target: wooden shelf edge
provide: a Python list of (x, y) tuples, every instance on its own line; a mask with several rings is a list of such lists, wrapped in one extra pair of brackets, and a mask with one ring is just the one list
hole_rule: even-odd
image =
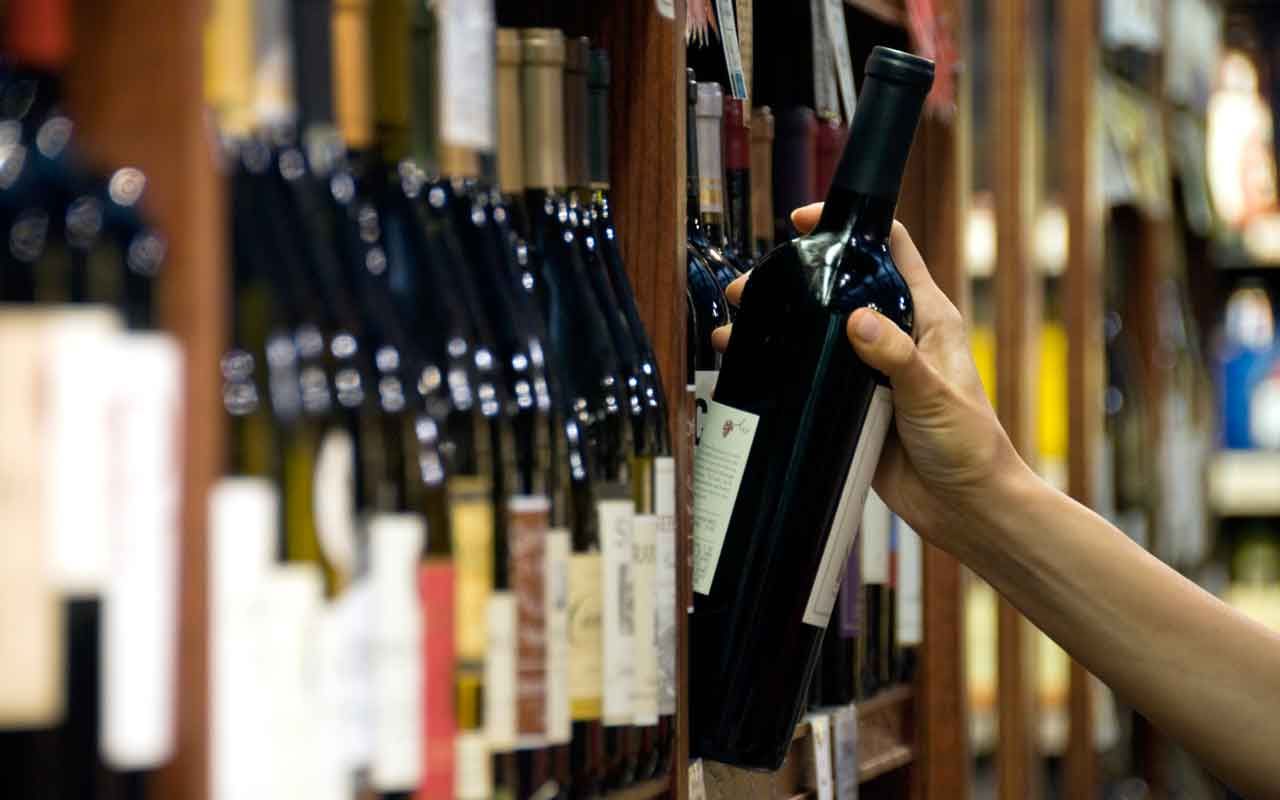
[(610, 792), (606, 795), (607, 800), (648, 800), (655, 798), (670, 796), (671, 790), (671, 775), (657, 777), (623, 789)]
[(889, 708), (909, 702), (913, 697), (914, 691), (912, 685), (900, 685), (877, 693), (870, 698), (856, 704), (858, 710), (859, 718), (863, 719)]
[(845, 5), (856, 9), (883, 22), (905, 28), (907, 23), (907, 17), (906, 12), (901, 3), (894, 0), (844, 0)]
[(898, 745), (870, 759), (862, 760), (858, 770), (858, 783), (864, 783), (892, 771), (912, 763), (915, 756), (914, 748), (904, 745)]

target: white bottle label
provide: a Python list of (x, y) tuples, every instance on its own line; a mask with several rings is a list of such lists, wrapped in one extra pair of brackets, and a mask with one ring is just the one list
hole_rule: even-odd
[(635, 672), (632, 690), (633, 723), (640, 726), (656, 725), (658, 718), (658, 651), (655, 636), (655, 554), (658, 519), (656, 515), (636, 515), (633, 523), (634, 607), (634, 654)]
[(719, 370), (697, 370), (695, 374), (695, 406), (696, 410), (695, 435), (695, 445), (700, 445), (709, 408), (719, 374)]
[(547, 680), (546, 689), (548, 741), (553, 744), (567, 744), (571, 738), (571, 724), (569, 682), (569, 621), (568, 617), (570, 533), (567, 529), (558, 528), (548, 531), (546, 542), (546, 560)]
[(47, 408), (41, 381), (43, 365), (41, 312), (0, 305), (0, 543), (0, 664), (4, 664), (0, 690), (0, 728), (55, 725), (64, 710), (64, 614), (50, 577), (51, 543), (45, 531), (45, 506), (37, 500), (44, 490), (46, 457), (39, 423)]
[(447, 144), (484, 151), (493, 149), (496, 112), (494, 105), (495, 21), (493, 0), (436, 0), (441, 38), (442, 139)]
[(635, 627), (635, 591), (632, 563), (632, 548), (634, 513), (633, 500), (598, 500), (599, 530), (602, 544), (603, 632), (603, 698), (602, 719), (605, 725), (629, 725), (632, 720), (632, 686), (635, 675), (634, 651)]
[(676, 544), (677, 531), (676, 518), (676, 464), (672, 457), (658, 457), (654, 465), (655, 508), (658, 522), (655, 541), (655, 638), (657, 642), (659, 679), (658, 688), (658, 709), (660, 715), (674, 715), (676, 707), (677, 669), (677, 567)]
[(490, 749), (495, 752), (509, 752), (517, 745), (516, 693), (517, 603), (515, 594), (508, 591), (495, 591), (489, 596), (487, 612), (487, 643), (484, 673), (484, 717), (485, 733)]
[(261, 663), (256, 678), (262, 682), (263, 693), (258, 698), (266, 706), (269, 797), (312, 797), (320, 717), (312, 649), (322, 606), (323, 578), (319, 569), (313, 564), (286, 564), (273, 567), (265, 580), (262, 621), (258, 628)]
[(834, 800), (834, 781), (831, 742), (831, 719), (828, 715), (815, 713), (808, 716), (811, 730), (811, 739), (813, 774), (811, 778), (811, 784), (815, 790), (817, 800)]
[(321, 441), (316, 456), (313, 502), (316, 532), (321, 550), (325, 558), (343, 575), (350, 575), (355, 571), (356, 553), (355, 469), (355, 446), (348, 430), (339, 428), (327, 431)]
[(898, 541), (897, 574), (895, 598), (896, 608), (896, 635), (898, 644), (902, 646), (919, 646), (923, 640), (922, 575), (923, 544), (918, 534), (899, 518), (896, 518)]
[(101, 748), (106, 763), (123, 770), (155, 768), (167, 761), (174, 749), (178, 557), (181, 468), (178, 444), (182, 390), (182, 359), (179, 345), (167, 335), (134, 333), (115, 337), (108, 367), (115, 378), (110, 413), (112, 466), (109, 483), (112, 497), (110, 571), (103, 596), (101, 649), (102, 687)]
[(869, 585), (884, 585), (889, 583), (891, 530), (893, 517), (892, 513), (879, 496), (872, 490), (868, 495), (861, 515), (862, 525), (860, 562), (863, 583)]
[(837, 508), (803, 617), (803, 622), (821, 628), (826, 628), (833, 609), (858, 527), (852, 521), (861, 515), (893, 414), (893, 406), (890, 389), (878, 385), (872, 395), (870, 403), (847, 475), (841, 498)]
[(484, 733), (477, 731), (459, 731), (456, 741), (455, 752), (456, 800), (491, 800), (493, 793), (491, 763), (491, 754)]
[(259, 644), (264, 615), (265, 585), (274, 560), (278, 537), (279, 500), (275, 487), (265, 479), (231, 478), (220, 481), (210, 493), (208, 515), (210, 636), (209, 648), (210, 684), (210, 793), (212, 800), (236, 800), (240, 798), (269, 796), (271, 768), (266, 713), (273, 701), (262, 680)]
[(378, 791), (410, 791), (417, 788), (420, 778), (422, 752), (421, 697), (421, 651), (422, 621), (417, 588), (417, 568), (426, 534), (424, 520), (419, 514), (373, 514), (368, 524), (372, 644), (373, 714), (373, 743), (370, 784)]
[(705, 435), (695, 454), (694, 467), (693, 574), (693, 590), (704, 595), (710, 592), (724, 540), (759, 421), (759, 416), (710, 400), (706, 417)]
[(848, 705), (832, 713), (832, 733), (835, 768), (835, 797), (839, 800), (855, 800), (858, 796), (858, 763), (857, 744), (858, 718), (856, 706)]
[[(337, 800), (353, 796), (355, 789), (355, 766), (347, 759), (350, 746), (347, 741), (349, 727), (346, 716), (351, 706), (348, 694), (350, 682), (345, 676), (349, 668), (345, 662), (351, 650), (347, 642), (349, 626), (346, 622), (345, 607), (341, 598), (325, 605), (317, 628), (316, 661), (320, 721), (317, 736), (316, 770), (324, 773), (323, 786), (319, 787), (325, 797)], [(368, 740), (367, 727), (355, 732), (356, 737)]]

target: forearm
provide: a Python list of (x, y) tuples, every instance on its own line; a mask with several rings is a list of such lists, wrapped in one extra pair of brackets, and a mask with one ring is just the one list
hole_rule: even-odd
[(1000, 502), (986, 502), (970, 516), (974, 524), (964, 540), (962, 557), (1031, 620), (1153, 722), (1203, 760), (1212, 770), (1250, 796), (1280, 796), (1280, 762), (1275, 748), (1280, 739), (1280, 636), (1239, 614), (1152, 557), (1099, 516), (1021, 470), (1007, 477), (997, 493)]

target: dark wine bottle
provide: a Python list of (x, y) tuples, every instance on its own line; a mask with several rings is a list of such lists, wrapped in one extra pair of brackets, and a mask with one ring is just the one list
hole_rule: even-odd
[(773, 202), (774, 216), (773, 229), (775, 241), (787, 241), (796, 234), (790, 222), (790, 215), (793, 210), (818, 199), (813, 193), (815, 178), (816, 133), (817, 121), (813, 111), (807, 108), (792, 108), (781, 112), (776, 119), (776, 136), (774, 144)]
[(742, 273), (738, 265), (729, 255), (725, 211), (725, 176), (723, 156), (723, 125), (724, 99), (722, 87), (717, 83), (698, 82), (695, 111), (696, 123), (696, 155), (698, 175), (700, 225), (691, 231), (691, 241), (695, 244), (723, 290)]
[(724, 99), (724, 154), (726, 201), (727, 254), (740, 271), (746, 271), (754, 259), (753, 219), (752, 215), (751, 132), (744, 101), (727, 95)]
[(775, 769), (781, 765), (798, 719), (852, 543), (845, 516), (860, 514), (893, 412), (886, 378), (859, 362), (844, 330), (851, 311), (872, 305), (905, 331), (912, 331), (912, 298), (888, 251), (888, 238), (906, 159), (933, 73), (932, 61), (880, 47), (872, 52), (852, 134), (815, 231), (773, 251), (752, 273), (710, 407), (695, 466), (694, 563), (695, 610), (691, 620), (692, 752), (741, 766)]
[(773, 176), (774, 118), (768, 105), (754, 108), (751, 121), (751, 207), (752, 231), (754, 235), (753, 253), (756, 259), (772, 249), (774, 241)]

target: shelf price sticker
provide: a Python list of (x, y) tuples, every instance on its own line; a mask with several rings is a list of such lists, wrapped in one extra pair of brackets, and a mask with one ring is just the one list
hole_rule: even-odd
[(748, 96), (736, 22), (733, 0), (717, 0), (716, 5), (720, 28), (720, 35), (725, 56), (731, 92), (734, 97), (746, 100)]
[(826, 714), (815, 713), (808, 716), (811, 730), (811, 736), (813, 773), (810, 784), (815, 791), (817, 800), (834, 800), (834, 781), (832, 763), (831, 736), (831, 717)]

